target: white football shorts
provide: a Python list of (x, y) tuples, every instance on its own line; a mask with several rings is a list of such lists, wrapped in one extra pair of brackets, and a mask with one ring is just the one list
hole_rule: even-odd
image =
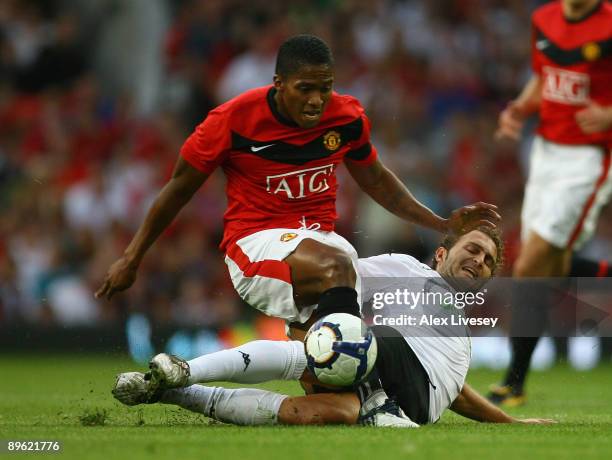
[[(341, 250), (351, 257), (356, 274), (357, 272), (358, 255), (354, 247), (344, 238), (333, 232), (297, 229), (268, 229), (249, 235), (228, 246), (225, 258), (233, 285), (239, 295), (245, 302), (269, 316), (281, 318), (289, 322), (306, 322), (310, 317), (316, 305), (299, 308), (295, 304), (291, 279), (290, 266), (283, 260), (293, 252), (303, 239), (312, 239)], [(359, 297), (358, 299), (360, 306), (361, 284), (358, 274), (356, 288)]]
[(530, 232), (534, 232), (553, 245), (559, 248), (578, 249), (594, 235), (597, 223), (602, 207), (609, 201), (612, 191), (611, 150), (606, 151), (601, 147), (590, 145), (564, 145), (552, 143), (536, 135), (531, 150), (530, 169), (525, 191), (521, 218), (522, 222), (521, 238), (525, 242)]

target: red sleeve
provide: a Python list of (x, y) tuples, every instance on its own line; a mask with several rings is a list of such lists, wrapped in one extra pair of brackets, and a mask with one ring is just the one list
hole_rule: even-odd
[(363, 111), (361, 117), (363, 126), (361, 135), (359, 139), (350, 143), (350, 149), (345, 156), (345, 160), (349, 160), (353, 163), (362, 166), (368, 166), (375, 162), (377, 158), (377, 152), (370, 139), (371, 125), (370, 121)]
[(230, 144), (229, 130), (227, 126), (226, 116), (217, 112), (213, 111), (207, 117), (186, 140), (181, 149), (180, 153), (183, 158), (194, 167), (203, 173), (210, 174), (223, 162), (229, 152)]

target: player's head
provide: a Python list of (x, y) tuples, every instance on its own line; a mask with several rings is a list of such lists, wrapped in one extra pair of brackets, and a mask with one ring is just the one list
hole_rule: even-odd
[(598, 3), (599, 0), (562, 0), (562, 3), (570, 7), (575, 8), (580, 8), (592, 6)]
[(277, 91), (275, 97), (277, 108), (282, 115), (303, 128), (310, 128), (316, 126), (320, 120), (332, 94), (333, 77), (333, 57), (330, 49), (324, 41), (317, 37), (310, 35), (298, 35), (288, 39), (280, 46), (277, 57), (274, 79), (274, 85)]
[(569, 15), (573, 20), (575, 14), (577, 18), (584, 14), (588, 12), (599, 3), (599, 0), (561, 0), (562, 4), (563, 4), (564, 14)]
[(503, 261), (503, 243), (499, 231), (483, 226), (461, 235), (447, 235), (436, 250), (434, 257), (434, 268), (444, 277), (462, 290), (478, 290), (497, 272)]

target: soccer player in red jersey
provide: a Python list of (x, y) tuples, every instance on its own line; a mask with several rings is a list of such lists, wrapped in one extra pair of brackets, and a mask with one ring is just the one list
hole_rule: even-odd
[[(381, 163), (370, 141), (370, 123), (357, 99), (332, 92), (334, 75), (332, 53), (323, 41), (314, 36), (300, 35), (289, 39), (280, 46), (272, 85), (248, 91), (211, 111), (184, 144), (171, 179), (161, 191), (122, 257), (112, 265), (96, 296), (110, 299), (116, 292), (129, 288), (135, 280), (138, 267), (147, 250), (214, 170), (219, 166), (226, 175), (228, 204), (224, 219), (224, 235), (221, 245), (234, 287), (244, 301), (268, 315), (282, 318), (288, 323), (292, 341), (279, 343), (285, 356), (293, 356), (303, 348), (302, 340), (310, 324), (326, 314), (339, 311), (360, 316), (360, 279), (356, 269), (358, 256), (351, 244), (333, 231), (335, 221), (336, 171), (342, 162), (362, 189), (381, 205), (399, 217), (445, 233), (459, 233), (481, 225), (495, 227), (500, 218), (493, 205), (479, 203), (454, 210), (448, 219), (443, 219), (417, 201), (399, 179)], [(396, 426), (404, 426), (406, 421), (390, 412)], [(152, 369), (168, 363), (153, 359), (149, 365)], [(370, 392), (365, 392), (363, 400), (370, 398)], [(244, 355), (245, 367), (251, 363)]]
[[(532, 15), (532, 65), (534, 73), (519, 96), (501, 113), (496, 137), (519, 140), (525, 118), (536, 112), (541, 119), (532, 147), (529, 176), (525, 192), (522, 214), (522, 246), (513, 270), (514, 277), (610, 276), (606, 264), (573, 259), (571, 255), (593, 236), (601, 209), (612, 193), (611, 160), (612, 138), (612, 5), (603, 0), (562, 0), (549, 3), (537, 9)], [(524, 402), (523, 388), (531, 357), (538, 340), (539, 329), (532, 337), (516, 337), (512, 338), (513, 358), (505, 380), (501, 386), (493, 388), (490, 398), (496, 402), (515, 406)], [(544, 322), (538, 311), (545, 315), (546, 295), (534, 296), (531, 289), (521, 289), (516, 298), (517, 303), (534, 314), (525, 320), (543, 330)]]
[(381, 163), (370, 141), (370, 123), (356, 98), (333, 93), (334, 74), (332, 52), (322, 40), (309, 34), (289, 38), (280, 46), (272, 85), (248, 91), (211, 111), (184, 144), (171, 179), (163, 188), (122, 257), (112, 265), (96, 296), (110, 298), (117, 292), (129, 288), (135, 280), (138, 267), (146, 251), (213, 171), (220, 166), (227, 177), (228, 206), (224, 217), (225, 229), (221, 245), (235, 289), (247, 303), (268, 315), (282, 318), (293, 325), (293, 337), (301, 337), (315, 308), (319, 317), (332, 311), (359, 314), (359, 280), (354, 267), (357, 261), (356, 251), (345, 239), (334, 233), (336, 182), (336, 169), (343, 163), (362, 189), (385, 208), (402, 218), (442, 232), (459, 232), (468, 227), (482, 225), (495, 226), (500, 218), (493, 205), (479, 203), (454, 210), (448, 219), (441, 218), (417, 201), (399, 179)]

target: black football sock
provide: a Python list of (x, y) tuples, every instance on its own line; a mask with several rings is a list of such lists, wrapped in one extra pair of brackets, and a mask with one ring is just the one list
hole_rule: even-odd
[(503, 384), (511, 386), (517, 391), (522, 391), (530, 365), (531, 358), (540, 337), (544, 331), (547, 322), (549, 302), (551, 295), (551, 290), (544, 281), (534, 280), (515, 281), (512, 294), (512, 314), (511, 337), (512, 359)]
[(608, 277), (612, 276), (612, 265), (606, 260), (602, 260), (596, 261), (574, 256), (572, 258), (569, 276), (572, 277)]
[(357, 300), (357, 292), (354, 288), (346, 287), (334, 287), (323, 292), (320, 297), (317, 309), (312, 313), (317, 319), (333, 313), (345, 313), (360, 317), (360, 309)]
[(522, 391), (530, 365), (531, 358), (539, 340), (539, 337), (511, 337), (512, 359), (504, 381), (504, 385), (508, 385), (518, 392)]
[(600, 338), (601, 350), (601, 355), (600, 362), (603, 362), (612, 360), (612, 337), (602, 337)]

